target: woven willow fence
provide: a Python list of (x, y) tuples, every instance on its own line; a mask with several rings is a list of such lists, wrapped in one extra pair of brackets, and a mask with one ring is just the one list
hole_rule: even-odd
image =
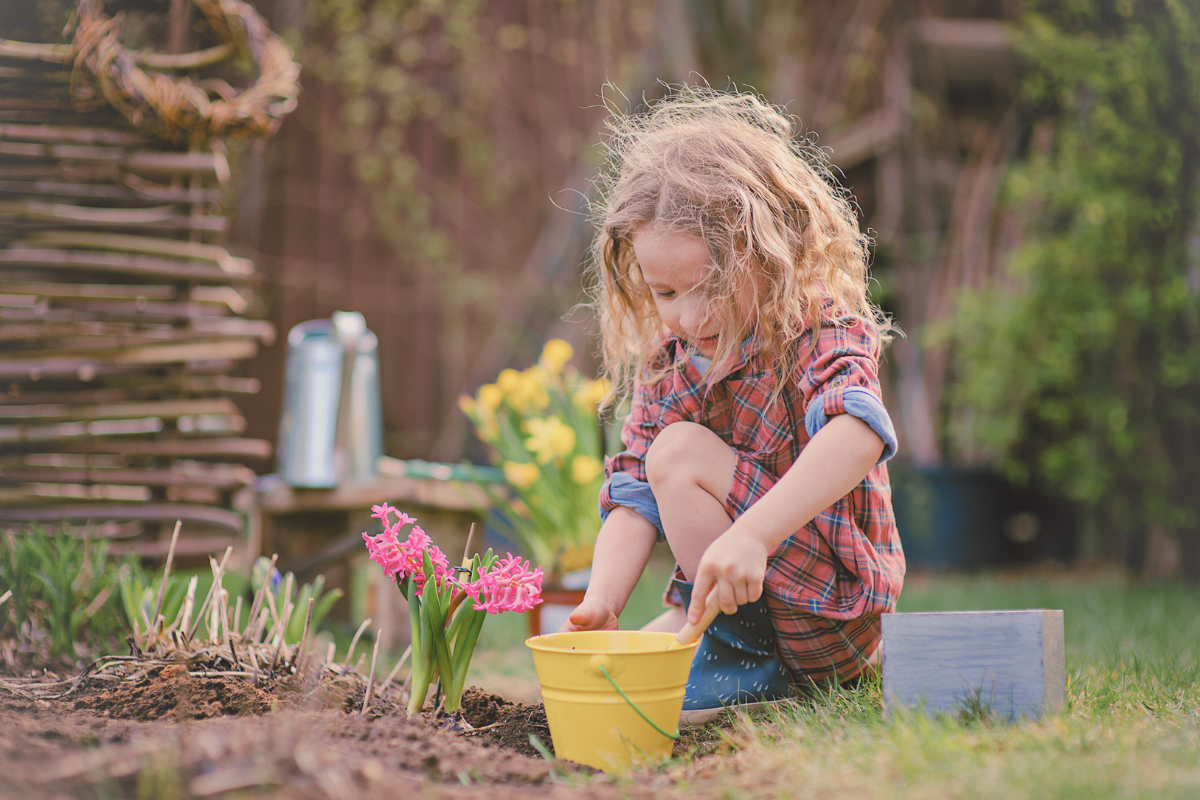
[[(0, 528), (69, 523), (115, 539), (114, 550), (155, 554), (166, 549), (162, 530), (182, 519), (190, 538), (180, 543), (180, 554), (218, 551), (246, 536), (254, 473), (247, 465), (270, 457), (270, 443), (242, 437), (246, 423), (232, 398), (259, 390), (255, 379), (230, 377), (235, 367), (275, 337), (270, 323), (251, 318), (260, 307), (254, 264), (221, 246), (229, 224), (220, 207), (221, 187), (230, 177), (223, 138), (270, 135), (295, 104), (298, 70), (290, 50), (242, 0), (195, 0), (217, 45), (179, 55), (134, 51), (122, 45), (120, 15), (109, 18), (99, 0), (81, 0), (71, 42), (54, 44), (0, 41)], [(254, 64), (248, 87), (238, 90), (205, 70), (228, 76), (230, 62)]]

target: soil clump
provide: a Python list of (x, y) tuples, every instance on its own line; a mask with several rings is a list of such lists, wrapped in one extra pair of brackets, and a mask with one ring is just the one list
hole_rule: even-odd
[(95, 682), (72, 703), (73, 710), (89, 710), (99, 715), (144, 721), (167, 720), (198, 720), (221, 716), (257, 716), (272, 710), (273, 697), (244, 679), (220, 677), (194, 677), (188, 674), (187, 666), (180, 663), (148, 670), (139, 680), (118, 680), (109, 688)]

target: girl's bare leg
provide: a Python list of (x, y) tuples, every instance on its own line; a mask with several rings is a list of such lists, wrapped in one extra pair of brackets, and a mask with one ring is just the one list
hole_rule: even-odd
[(732, 487), (737, 462), (735, 452), (713, 432), (704, 426), (689, 422), (677, 422), (668, 426), (656, 437), (647, 454), (646, 461), (647, 476), (658, 506), (667, 541), (685, 577), (690, 581), (694, 578), (700, 560), (708, 546), (733, 524), (723, 505)]

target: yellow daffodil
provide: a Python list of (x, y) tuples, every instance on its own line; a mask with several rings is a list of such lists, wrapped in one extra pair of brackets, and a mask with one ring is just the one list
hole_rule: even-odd
[(514, 386), (508, 393), (508, 399), (513, 408), (523, 414), (533, 411), (543, 411), (550, 405), (550, 397), (540, 376), (532, 370), (518, 373), (514, 381)]
[(471, 396), (463, 394), (465, 395), (460, 395), (457, 402), (460, 409), (466, 415), (470, 418), (474, 416), (477, 412), (475, 400)]
[(535, 455), (535, 460), (539, 463), (546, 464), (553, 460), (564, 458), (573, 451), (576, 441), (575, 431), (558, 417), (553, 415), (547, 418), (532, 418), (526, 421), (526, 427), (530, 435), (526, 440), (526, 448)]
[(572, 461), (572, 478), (575, 483), (582, 485), (588, 484), (601, 474), (603, 470), (603, 463), (597, 459), (584, 455), (578, 455)]
[(497, 409), (503, 401), (504, 393), (498, 385), (494, 384), (484, 384), (479, 388), (477, 396), (479, 404), (488, 409), (493, 411)]
[(589, 414), (595, 413), (598, 405), (608, 393), (611, 387), (610, 382), (602, 378), (583, 382), (575, 392), (572, 399), (575, 405), (582, 413)]
[(505, 369), (500, 372), (497, 378), (496, 384), (502, 393), (506, 396), (511, 394), (521, 381), (521, 373), (514, 369)]
[(551, 339), (544, 346), (539, 362), (551, 375), (557, 375), (561, 373), (565, 365), (574, 356), (574, 350), (569, 343), (561, 339)]
[(507, 481), (514, 486), (524, 489), (529, 487), (540, 478), (540, 470), (536, 464), (530, 463), (520, 463), (508, 461), (503, 463), (502, 468)]

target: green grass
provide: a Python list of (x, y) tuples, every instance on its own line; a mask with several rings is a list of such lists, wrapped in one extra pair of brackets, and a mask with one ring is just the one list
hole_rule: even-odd
[(900, 611), (991, 609), (1047, 607), (1064, 609), (1068, 682), (1066, 711), (1046, 719), (1008, 724), (976, 715), (943, 715), (930, 719), (916, 712), (883, 714), (879, 683), (825, 693), (756, 719), (738, 718), (728, 734), (731, 756), (669, 765), (664, 770), (675, 785), (699, 796), (923, 798), (1192, 798), (1200, 796), (1200, 689), (1197, 684), (1200, 649), (1200, 592), (1181, 586), (1130, 584), (1111, 574), (1089, 577), (1058, 576), (1007, 578), (999, 576), (941, 577), (911, 580), (902, 597)]
[[(1105, 798), (1200, 798), (1200, 590), (1179, 585), (1130, 582), (1115, 572), (1060, 574), (910, 576), (898, 607), (902, 611), (1056, 608), (1064, 610), (1068, 704), (1060, 715), (1008, 724), (981, 713), (928, 717), (915, 712), (884, 713), (878, 681), (850, 690), (836, 690), (798, 701), (765, 715), (733, 717), (711, 735), (696, 737), (698, 741), (718, 739), (721, 757), (676, 759), (622, 776), (572, 777), (570, 781), (611, 783), (634, 794), (651, 785), (666, 798), (872, 798), (1101, 800)], [(536, 692), (531, 659), (524, 645), (525, 621), (520, 615), (504, 615), (488, 620), (469, 680), (512, 697), (518, 683)], [(644, 576), (622, 619), (623, 627), (636, 627), (658, 614), (666, 567), (656, 567)]]

